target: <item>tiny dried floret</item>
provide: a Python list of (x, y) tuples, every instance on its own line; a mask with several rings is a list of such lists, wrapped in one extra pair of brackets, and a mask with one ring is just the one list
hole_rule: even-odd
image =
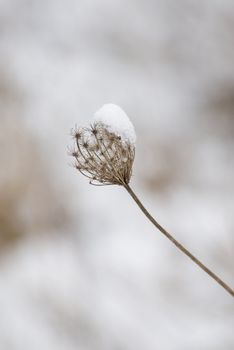
[(97, 135), (98, 134), (98, 130), (94, 127), (90, 129), (92, 130), (91, 131), (93, 135)]
[[(71, 133), (75, 140), (75, 150), (71, 154), (75, 159), (75, 166), (82, 174), (90, 179), (90, 183), (94, 185), (127, 185), (130, 181), (132, 174), (132, 168), (135, 155), (135, 134), (133, 125), (120, 107), (113, 105), (104, 105), (96, 114), (98, 118), (95, 117), (94, 122), (89, 128), (82, 128), (76, 129)], [(117, 112), (119, 112), (119, 119), (117, 119)], [(102, 113), (104, 116), (103, 121), (101, 117)], [(118, 122), (116, 125), (116, 119)]]
[(82, 135), (81, 131), (79, 131), (81, 130), (77, 128), (77, 125), (75, 128), (71, 130), (71, 134), (74, 139), (80, 139)]

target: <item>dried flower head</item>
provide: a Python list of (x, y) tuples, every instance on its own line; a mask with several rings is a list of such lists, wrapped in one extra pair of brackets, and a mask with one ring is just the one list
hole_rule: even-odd
[[(132, 173), (132, 168), (135, 155), (134, 129), (126, 114), (118, 106), (112, 105), (104, 105), (95, 115), (94, 123), (88, 128), (82, 128), (73, 130), (72, 135), (75, 141), (75, 149), (70, 153), (75, 159), (75, 167), (82, 174), (90, 179), (90, 183), (94, 185), (127, 185), (130, 181)], [(111, 119), (108, 121), (107, 115)]]

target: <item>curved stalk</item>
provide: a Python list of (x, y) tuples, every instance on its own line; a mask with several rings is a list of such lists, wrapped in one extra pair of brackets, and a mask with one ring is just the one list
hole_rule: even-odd
[(143, 205), (139, 199), (128, 184), (123, 185), (125, 188), (142, 211), (145, 215), (158, 230), (165, 236), (181, 251), (188, 257), (197, 265), (204, 271), (221, 286), (233, 297), (234, 297), (234, 290), (229, 286), (220, 278), (208, 268), (197, 258), (192, 254), (168, 232), (155, 220)]

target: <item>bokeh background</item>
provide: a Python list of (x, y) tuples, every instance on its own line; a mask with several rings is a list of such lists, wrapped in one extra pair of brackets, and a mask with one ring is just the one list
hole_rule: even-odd
[(93, 187), (69, 165), (71, 161), (67, 155), (67, 145), (71, 145), (70, 130), (75, 124), (86, 125), (97, 109), (109, 102), (119, 104), (127, 113), (135, 125), (138, 138), (132, 186), (155, 217), (196, 255), (228, 283), (234, 286), (234, 212), (233, 208), (234, 186), (234, 2), (230, 0), (94, 0), (0, 0), (0, 350), (156, 350), (234, 350), (234, 307), (232, 298), (177, 250), (150, 225), (125, 191), (119, 187)]

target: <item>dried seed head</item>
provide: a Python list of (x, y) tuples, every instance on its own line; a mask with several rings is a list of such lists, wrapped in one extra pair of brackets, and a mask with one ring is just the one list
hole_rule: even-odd
[[(70, 154), (76, 158), (76, 169), (90, 179), (90, 183), (96, 185), (125, 185), (129, 183), (132, 173), (132, 168), (135, 155), (135, 143), (130, 138), (124, 137), (119, 133), (119, 128), (116, 133), (113, 127), (111, 128), (100, 120), (98, 120), (88, 128), (75, 129), (73, 136), (76, 140), (75, 145), (75, 150)], [(134, 129), (130, 121), (127, 120), (130, 126)], [(126, 126), (124, 131), (126, 134)], [(109, 110), (110, 110), (109, 105), (107, 105)]]

